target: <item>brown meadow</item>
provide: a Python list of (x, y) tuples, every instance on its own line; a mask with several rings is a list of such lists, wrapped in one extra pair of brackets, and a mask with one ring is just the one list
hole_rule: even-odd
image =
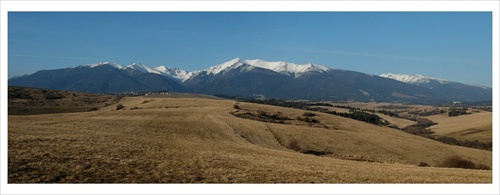
[[(116, 111), (116, 103), (88, 112), (8, 116), (8, 183), (15, 183), (492, 183), (492, 171), (438, 167), (450, 157), (458, 157), (477, 164), (492, 166), (492, 155), (491, 151), (448, 145), (429, 139), (405, 133), (398, 130), (317, 112), (311, 117), (319, 121), (318, 126), (295, 120), (304, 114), (302, 110), (216, 99), (177, 97), (124, 97), (118, 102), (125, 107)], [(237, 112), (259, 112), (278, 113), (291, 119), (290, 124), (279, 124), (241, 118), (232, 115)], [(425, 162), (429, 167), (417, 166)]]

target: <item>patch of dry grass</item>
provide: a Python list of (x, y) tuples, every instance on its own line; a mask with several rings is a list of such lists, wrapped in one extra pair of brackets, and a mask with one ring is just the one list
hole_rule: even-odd
[(449, 117), (446, 115), (436, 115), (425, 117), (439, 124), (429, 127), (434, 131), (436, 135), (441, 136), (447, 136), (456, 138), (462, 140), (467, 140), (471, 141), (476, 140), (484, 142), (488, 142), (492, 141), (492, 112), (481, 112), (479, 113), (475, 113), (453, 117)]
[(470, 141), (477, 140), (481, 142), (491, 142), (492, 140), (492, 123), (488, 125), (480, 126), (469, 129), (458, 131), (451, 132), (443, 135), (444, 136), (452, 137), (456, 138), (460, 140), (468, 140)]

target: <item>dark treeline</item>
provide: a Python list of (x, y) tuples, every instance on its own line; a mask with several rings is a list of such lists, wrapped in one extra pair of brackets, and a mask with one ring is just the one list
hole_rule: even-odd
[(401, 129), (402, 130), (407, 133), (413, 134), (415, 135), (424, 136), (429, 134), (433, 134), (434, 132), (427, 128), (433, 125), (434, 125), (438, 124), (428, 119), (423, 118), (419, 118), (416, 120), (417, 124), (410, 125)]
[(380, 125), (387, 125), (390, 123), (385, 120), (383, 121), (378, 115), (365, 112), (367, 110), (361, 110), (358, 108), (349, 107), (351, 111), (350, 113), (342, 112), (331, 111), (324, 108), (314, 107), (314, 108), (310, 106), (332, 106), (331, 104), (323, 103), (311, 103), (303, 101), (290, 101), (271, 99), (259, 100), (261, 99), (251, 99), (237, 98), (233, 96), (219, 95), (215, 95), (219, 97), (235, 99), (246, 102), (254, 103), (271, 105), (283, 107), (293, 108), (305, 110), (316, 111), (329, 114), (340, 116), (357, 120), (373, 124)]
[(424, 109), (426, 110), (420, 111), (422, 110), (410, 111), (407, 113), (410, 114), (420, 116), (429, 116), (438, 114), (442, 114), (446, 112), (446, 110), (442, 109), (436, 109), (430, 110)]
[(398, 114), (393, 112), (389, 110), (382, 109), (377, 111), (373, 109), (362, 109), (354, 107), (349, 106), (337, 105), (333, 105), (333, 107), (348, 109), (349, 109), (350, 112), (358, 111), (367, 112), (375, 113), (377, 112), (388, 116), (395, 117), (399, 117), (399, 115)]
[(465, 107), (461, 108), (453, 108), (448, 112), (448, 116), (451, 117), (463, 115), (470, 114), (468, 113), (467, 112), (468, 109)]
[(373, 114), (362, 111), (354, 111), (349, 113), (341, 112), (329, 111), (323, 112), (326, 113), (344, 117), (353, 119), (366, 122), (373, 124), (380, 125), (387, 125), (390, 123), (389, 122), (385, 120), (383, 122), (382, 119), (377, 115)]

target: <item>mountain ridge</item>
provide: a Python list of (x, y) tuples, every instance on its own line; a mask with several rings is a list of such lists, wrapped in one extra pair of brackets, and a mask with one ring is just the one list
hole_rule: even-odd
[(414, 102), (418, 103), (448, 101), (474, 101), (491, 100), (492, 88), (478, 87), (445, 80), (417, 75), (406, 75), (389, 73), (378, 76), (354, 71), (338, 69), (312, 63), (298, 64), (281, 61), (271, 62), (258, 59), (252, 60), (244, 60), (239, 57), (226, 62), (212, 66), (203, 70), (189, 71), (164, 65), (152, 68), (139, 62), (124, 66), (113, 62), (101, 62), (94, 64), (88, 64), (62, 69), (39, 71), (33, 74), (9, 79), (9, 85), (15, 85), (31, 87), (45, 87), (49, 89), (61, 89), (100, 93), (155, 90), (186, 91), (195, 93), (212, 94), (222, 94), (246, 97), (256, 97), (290, 99), (330, 100), (380, 101), (391, 102)]
[[(206, 71), (211, 74), (218, 74), (225, 70), (238, 67), (245, 64), (255, 67), (262, 68), (287, 75), (292, 75), (287, 73), (291, 73), (297, 77), (306, 72), (312, 71), (313, 72), (322, 72), (335, 69), (328, 66), (311, 63), (298, 64), (282, 61), (276, 61), (272, 62), (259, 59), (247, 60), (238, 57), (220, 64), (209, 67), (201, 70), (189, 71), (180, 68), (161, 65), (153, 68), (141, 63), (133, 63), (129, 65), (122, 65), (112, 62), (100, 62), (93, 64), (87, 64), (75, 66), (70, 68), (85, 66), (91, 67), (91, 68), (103, 65), (110, 65), (116, 68), (121, 69), (131, 68), (132, 69), (147, 73), (153, 73), (177, 79), (183, 82), (193, 76), (201, 72)], [(460, 83), (455, 81), (450, 81), (446, 79), (430, 77), (420, 74), (413, 74), (415, 75), (407, 74), (386, 73), (378, 75), (370, 75), (373, 76), (377, 76), (392, 79), (411, 84), (423, 84), (428, 83), (432, 80), (442, 83), (451, 82)], [(491, 88), (486, 86), (461, 83), (461, 84), (485, 88)], [(24, 76), (24, 75), (11, 77), (12, 78)], [(341, 70), (340, 68), (335, 70)]]
[(428, 77), (423, 75), (417, 74), (416, 75), (402, 74), (387, 73), (379, 75), (379, 76), (396, 80), (407, 83), (414, 84), (426, 84), (430, 82), (432, 80), (439, 82), (442, 84), (446, 83), (447, 82), (452, 82), (447, 80), (438, 78)]

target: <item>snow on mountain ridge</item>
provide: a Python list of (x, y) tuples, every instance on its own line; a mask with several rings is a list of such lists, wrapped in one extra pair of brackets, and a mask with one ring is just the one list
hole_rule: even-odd
[(430, 82), (432, 80), (436, 81), (442, 84), (450, 82), (444, 79), (443, 79), (428, 77), (421, 75), (418, 74), (414, 75), (401, 74), (385, 73), (387, 74), (382, 74), (379, 76), (392, 79), (407, 83), (414, 84), (426, 84)]
[(211, 74), (216, 75), (222, 72), (226, 72), (232, 69), (234, 69), (244, 64), (245, 62), (239, 58), (235, 58), (235, 59), (229, 61), (221, 64), (210, 67), (207, 69), (204, 70), (208, 73), (206, 74)]
[(252, 67), (256, 67), (265, 69), (273, 71), (279, 73), (288, 75), (292, 75), (298, 77), (304, 73), (309, 72), (325, 72), (332, 69), (332, 68), (323, 65), (319, 65), (310, 63), (302, 64), (297, 64), (285, 62), (284, 61), (270, 62), (259, 59), (251, 60), (245, 60), (238, 58), (236, 58), (226, 62), (209, 68), (205, 70), (208, 74), (212, 74), (214, 75), (234, 69), (246, 64)]
[(194, 71), (190, 72), (182, 69), (171, 67), (162, 66), (158, 66), (158, 67), (153, 68), (161, 73), (161, 75), (162, 75), (171, 77), (179, 80), (182, 82), (183, 82), (188, 79), (199, 71)]
[(145, 73), (151, 73), (169, 77), (178, 80), (182, 82), (188, 79), (192, 76), (201, 71), (196, 71), (190, 72), (177, 68), (170, 68), (165, 66), (161, 66), (154, 68), (152, 68), (146, 65), (139, 63), (135, 63), (125, 66), (112, 62), (97, 62), (99, 63), (92, 64), (88, 64), (80, 65), (72, 67), (72, 68), (83, 67), (87, 67), (94, 68), (100, 66), (108, 65), (113, 67), (114, 68), (122, 70), (131, 69), (139, 71)]
[(99, 63), (91, 64), (85, 64), (72, 67), (72, 68), (83, 67), (88, 67), (92, 68), (105, 65), (109, 65), (115, 68), (120, 69), (122, 70), (128, 68), (126, 67), (113, 62), (97, 62)]
[(241, 71), (248, 71), (254, 68), (260, 68), (270, 70), (278, 73), (296, 77), (308, 72), (325, 72), (331, 70), (332, 68), (322, 65), (312, 64), (313, 63), (300, 64), (290, 63), (282, 61), (273, 62), (265, 61), (260, 59), (250, 60), (244, 60), (240, 58), (236, 58), (229, 61), (208, 68), (202, 71), (193, 71), (191, 72), (177, 68), (172, 68), (164, 66), (159, 66), (151, 69), (149, 66), (139, 63), (134, 63), (127, 66), (123, 66), (112, 62), (100, 62), (95, 64), (79, 65), (82, 66), (87, 66), (92, 68), (103, 65), (110, 65), (115, 68), (123, 70), (128, 69), (133, 69), (145, 73), (151, 73), (166, 76), (183, 82), (194, 76), (204, 72), (208, 74), (216, 75), (221, 73), (223, 74), (237, 68), (246, 65), (247, 67)]
[(149, 67), (143, 64), (139, 63), (134, 63), (126, 67), (130, 68), (140, 71), (144, 73), (151, 73), (158, 74), (162, 75), (163, 74), (159, 71)]
[(297, 64), (280, 61), (276, 62), (270, 62), (258, 59), (254, 60), (244, 60), (244, 62), (250, 65), (266, 69), (271, 70), (275, 72), (287, 74), (292, 74), (296, 76), (296, 77), (306, 72), (322, 72), (327, 71), (332, 69), (330, 68), (322, 65), (318, 65), (310, 63), (302, 64)]

